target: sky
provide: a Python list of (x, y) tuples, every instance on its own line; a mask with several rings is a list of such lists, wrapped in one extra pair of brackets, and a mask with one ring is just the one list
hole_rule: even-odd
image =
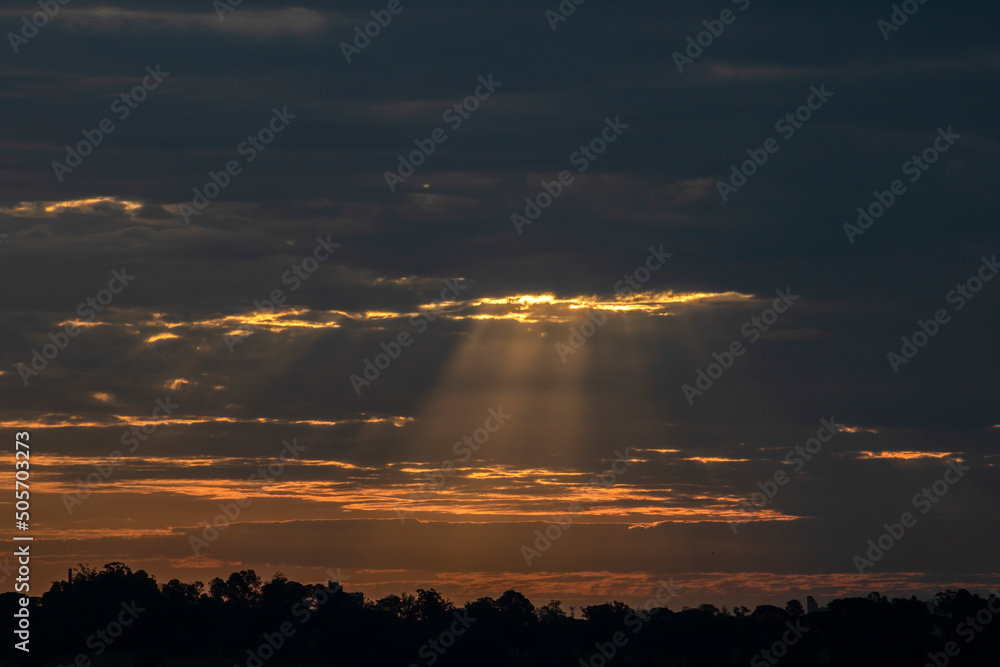
[[(996, 342), (997, 274), (999, 7), (976, 2), (866, 3), (771, 5), (761, 2), (434, 2), (244, 3), (71, 1), (31, 22), (39, 4), (1, 3), (0, 265), (5, 275), (0, 376), (7, 485), (14, 486), (15, 433), (29, 432), (34, 595), (75, 567), (121, 561), (165, 580), (205, 581), (244, 568), (316, 583), (335, 577), (371, 598), (432, 586), (457, 602), (516, 588), (538, 604), (557, 598), (568, 608), (613, 599), (639, 604), (672, 577), (678, 606), (758, 604), (868, 594), (929, 596), (943, 588), (996, 589), (1000, 540)], [(0, 590), (14, 589), (10, 558), (0, 564)], [(3, 494), (0, 509), (15, 512), (13, 494)]]

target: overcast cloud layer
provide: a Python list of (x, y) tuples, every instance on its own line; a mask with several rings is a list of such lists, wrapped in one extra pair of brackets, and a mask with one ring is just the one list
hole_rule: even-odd
[[(73, 0), (24, 44), (6, 37), (0, 93), (0, 262), (7, 277), (0, 364), (4, 432), (31, 431), (34, 520), (44, 578), (64, 577), (66, 567), (121, 560), (166, 578), (203, 579), (247, 566), (318, 582), (328, 566), (354, 574), (350, 585), (373, 596), (431, 584), (457, 599), (500, 593), (505, 583), (541, 600), (645, 599), (665, 575), (687, 586), (682, 604), (783, 602), (798, 593), (932, 592), (946, 586), (993, 587), (996, 582), (998, 458), (996, 253), (1000, 7), (982, 3), (929, 1), (884, 40), (889, 4), (770, 5), (762, 2), (586, 2), (552, 28), (557, 2), (408, 2), (348, 63), (341, 45), (386, 5), (356, 2), (281, 4), (248, 1), (220, 18), (210, 2), (102, 4)], [(908, 510), (918, 523), (862, 578), (853, 558)], [(227, 500), (253, 498), (236, 522), (196, 556), (190, 542)], [(580, 513), (552, 546), (529, 565), (521, 548), (577, 502)], [(415, 172), (390, 188), (385, 177), (439, 127), (447, 137)], [(565, 169), (574, 179), (529, 225), (511, 219)], [(676, 56), (725, 9), (735, 19), (679, 73)], [(52, 166), (100, 126), (107, 117), (115, 127), (71, 172)], [(744, 351), (703, 394), (683, 390), (737, 341)], [(845, 229), (867, 208), (898, 179), (906, 189), (867, 230)], [(271, 484), (246, 481), (293, 440), (304, 448)], [(74, 322), (79, 333), (38, 373), (29, 372), (33, 354)], [(741, 504), (778, 470), (791, 480), (752, 517)], [(816, 435), (823, 419), (837, 428), (801, 468), (785, 455)], [(890, 358), (938, 311), (937, 333), (908, 360)], [(723, 199), (718, 186), (749, 154), (768, 159)], [(512, 415), (475, 450), (454, 447), (490, 419), (489, 409)], [(950, 470), (964, 472), (926, 512), (912, 499)], [(241, 168), (202, 211), (191, 201), (233, 160)], [(0, 29), (19, 34), (36, 4), (4, 3)], [(113, 281), (113, 270), (133, 277), (100, 313), (85, 306)], [(80, 505), (80, 484), (117, 450), (123, 455)], [(364, 369), (403, 335), (410, 343), (373, 379)], [(580, 172), (580, 149), (602, 134), (616, 138)], [(625, 275), (656, 264), (636, 294), (622, 296)], [(412, 499), (448, 460), (457, 467), (421, 501)], [(282, 128), (261, 151), (243, 143), (268, 125)], [(591, 484), (622, 455), (629, 461), (611, 485)], [(142, 424), (158, 428), (129, 452), (127, 431)], [(811, 100), (814, 106), (804, 123), (775, 124)], [(145, 79), (148, 90), (132, 109), (119, 99)], [(157, 399), (180, 406), (165, 421), (152, 417)], [(934, 164), (904, 166), (937, 142)], [(446, 113), (478, 90), (475, 112)], [(578, 350), (571, 333), (601, 321)], [(286, 301), (272, 313), (261, 305), (277, 289)]]

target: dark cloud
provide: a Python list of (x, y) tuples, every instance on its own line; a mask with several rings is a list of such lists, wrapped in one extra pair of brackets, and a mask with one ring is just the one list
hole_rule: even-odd
[[(995, 166), (1000, 144), (994, 110), (1000, 60), (993, 5), (927, 3), (886, 41), (876, 25), (892, 8), (859, 2), (779, 7), (756, 2), (584, 3), (553, 32), (544, 13), (558, 2), (410, 3), (348, 64), (340, 48), (381, 4), (307, 2), (291, 7), (246, 2), (220, 20), (209, 1), (107, 5), (75, 0), (25, 44), (6, 52), (0, 110), (0, 256), (9, 285), (0, 332), (5, 427), (33, 423), (42, 451), (56, 457), (45, 498), (54, 529), (161, 529), (177, 534), (65, 542), (60, 557), (125, 553), (183, 571), (184, 536), (213, 505), (196, 491), (208, 483), (229, 494), (244, 462), (271, 456), (283, 439), (298, 437), (313, 459), (362, 467), (298, 466), (286, 478), (303, 494), (321, 491), (334, 499), (261, 499), (255, 524), (236, 528), (218, 546), (219, 569), (241, 561), (316, 567), (317, 534), (348, 550), (336, 554), (355, 568), (515, 573), (533, 509), (557, 510), (562, 496), (537, 479), (455, 478), (451, 490), (463, 504), (478, 494), (507, 509), (482, 524), (446, 523), (439, 511), (401, 527), (385, 506), (352, 523), (351, 503), (336, 494), (401, 493), (416, 481), (398, 466), (433, 467), (453, 456), (452, 443), (481, 425), (486, 410), (502, 405), (517, 415), (469, 470), (536, 469), (570, 475), (599, 474), (623, 446), (652, 451), (621, 482), (633, 495), (611, 503), (618, 519), (574, 528), (544, 562), (552, 571), (781, 573), (850, 573), (852, 555), (955, 458), (975, 469), (884, 563), (884, 573), (914, 573), (936, 582), (991, 571), (981, 509), (995, 499), (997, 434), (995, 328), (1000, 282), (989, 282), (959, 309), (949, 296), (997, 252)], [(749, 523), (734, 537), (726, 522), (658, 523), (649, 508), (718, 513), (744, 499), (830, 416), (844, 428), (768, 508), (796, 520)], [(79, 515), (66, 515), (57, 494), (167, 395), (181, 404), (176, 423), (164, 426)], [(617, 284), (660, 246), (673, 256), (642, 285), (651, 293), (747, 294), (647, 312), (606, 312), (610, 320), (563, 363), (557, 351), (596, 303), (613, 304)], [(25, 387), (18, 370), (124, 267), (137, 278)], [(727, 7), (737, 19), (679, 74), (673, 55)], [(772, 136), (781, 147), (724, 202), (715, 185)], [(950, 321), (896, 373), (886, 358), (941, 308)], [(747, 350), (690, 405), (680, 389), (738, 340)], [(384, 176), (438, 128), (449, 137), (393, 192)], [(518, 234), (511, 219), (566, 169), (574, 182)], [(844, 228), (899, 178), (907, 188), (853, 244)], [(106, 118), (116, 127), (60, 181), (52, 166)], [(414, 341), (362, 392), (349, 380), (403, 333)], [(780, 288), (802, 297), (753, 343), (743, 327), (767, 309)], [(573, 156), (616, 117), (629, 127), (579, 174)], [(914, 182), (903, 165), (932, 145), (941, 127), (962, 135)], [(188, 224), (181, 210), (234, 159), (241, 169)], [(791, 137), (775, 123), (807, 102), (814, 85), (834, 93)], [(454, 128), (444, 114), (476, 91), (481, 75), (501, 84)], [(245, 143), (285, 107), (295, 118), (250, 160)], [(341, 246), (294, 288), (288, 272), (312, 254), (320, 238)], [(169, 73), (122, 117), (120, 97), (141, 84), (150, 67)], [(451, 279), (465, 288), (435, 320), (411, 320), (440, 297)], [(19, 32), (27, 6), (0, 11), (0, 33)], [(275, 289), (286, 299), (276, 320), (260, 316)], [(561, 310), (516, 299), (544, 294), (567, 300)], [(230, 352), (225, 336), (254, 331)], [(160, 485), (191, 486), (168, 496)], [(165, 504), (143, 523), (141, 510)], [(441, 544), (479, 545), (449, 552)]]

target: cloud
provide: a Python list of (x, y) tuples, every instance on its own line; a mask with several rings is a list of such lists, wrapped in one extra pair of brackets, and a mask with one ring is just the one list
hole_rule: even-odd
[[(997, 531), (980, 510), (996, 501), (995, 318), (1000, 292), (990, 283), (897, 375), (884, 356), (998, 245), (994, 168), (1000, 145), (993, 116), (1000, 59), (995, 42), (996, 5), (977, 7), (974, 21), (941, 5), (884, 44), (870, 3), (749, 9), (681, 76), (670, 56), (711, 17), (698, 3), (588, 3), (554, 34), (535, 2), (442, 3), (432, 11), (413, 2), (349, 65), (339, 48), (370, 15), (363, 3), (258, 9), (245, 3), (220, 21), (208, 0), (179, 0), (167, 11), (141, 0), (124, 7), (74, 0), (12, 61), (2, 77), (3, 119), (18, 132), (0, 154), (0, 259), (10, 283), (0, 324), (0, 386), (7, 429), (31, 429), (44, 444), (47, 490), (32, 499), (47, 525), (53, 579), (81, 561), (146, 563), (158, 576), (211, 577), (243, 564), (317, 578), (330, 565), (350, 564), (371, 592), (437, 584), (467, 596), (517, 576), (536, 594), (581, 600), (621, 593), (644, 598), (653, 574), (684, 574), (698, 595), (782, 596), (781, 587), (815, 587), (831, 595), (865, 586), (847, 579), (852, 553), (958, 457), (976, 471), (941, 502), (872, 581), (904, 590), (989, 581)], [(517, 550), (625, 445), (638, 453), (627, 478), (590, 501), (585, 515), (530, 572)], [(842, 228), (948, 122), (964, 136), (852, 247)], [(519, 236), (509, 216), (563, 169), (606, 117), (619, 115), (631, 128)], [(802, 104), (809, 86), (824, 84), (837, 94), (728, 201), (719, 200), (714, 184), (773, 134), (775, 119)], [(504, 85), (393, 194), (383, 176), (490, 72)], [(238, 155), (236, 148), (283, 104), (299, 116), (188, 226), (176, 208)], [(51, 165), (109, 114), (110, 104), (156, 62), (172, 73), (166, 84), (117, 126), (61, 184)], [(735, 537), (725, 521), (815, 432), (817, 418), (832, 416), (842, 426), (835, 439)], [(394, 514), (497, 404), (516, 412), (512, 423), (401, 525)], [(743, 336), (742, 328), (788, 286), (801, 297), (692, 407), (679, 389)], [(127, 429), (162, 425), (72, 517), (59, 497), (105, 462)], [(458, 280), (467, 290), (445, 298), (425, 332), (359, 397), (349, 382), (440, 298), (444, 280)], [(254, 506), (204, 560), (191, 560), (185, 533), (214, 516), (222, 499), (253, 492)], [(289, 437), (307, 445), (309, 458), (272, 491), (248, 488), (246, 477)], [(76, 305), (107, 285), (109, 270), (124, 267), (138, 279), (93, 322), (81, 322)], [(71, 320), (87, 325), (26, 389), (17, 370)], [(617, 296), (614, 287), (661, 245), (674, 255), (635, 295)], [(282, 277), (309, 257), (319, 235), (342, 246), (293, 292)], [(609, 319), (564, 365), (555, 349), (595, 309)], [(154, 401), (169, 395), (183, 407), (167, 421), (150, 418)], [(259, 305), (278, 289), (288, 298), (273, 313)], [(18, 30), (25, 8), (3, 10), (10, 31)], [(246, 342), (230, 355), (223, 334), (243, 334)]]
[(36, 201), (22, 202), (15, 206), (7, 207), (0, 207), (0, 214), (21, 218), (44, 219), (55, 218), (64, 213), (75, 213), (96, 216), (101, 216), (111, 213), (117, 214), (122, 213), (129, 217), (134, 217), (135, 213), (142, 209), (142, 202), (122, 200), (109, 196), (65, 201)]
[(190, 13), (138, 10), (106, 6), (86, 9), (65, 8), (60, 13), (60, 17), (70, 28), (95, 33), (103, 33), (124, 30), (178, 30), (207, 29), (236, 34), (257, 35), (274, 35), (310, 33), (322, 29), (327, 21), (322, 13), (302, 7), (289, 7), (273, 10), (260, 10), (241, 8), (219, 15), (215, 13)]

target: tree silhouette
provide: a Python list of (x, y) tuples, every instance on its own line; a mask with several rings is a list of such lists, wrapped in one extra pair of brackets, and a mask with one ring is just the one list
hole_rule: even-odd
[[(278, 572), (265, 584), (253, 570), (242, 570), (204, 584), (172, 579), (161, 585), (146, 573), (115, 561), (98, 570), (82, 564), (68, 581), (57, 582), (30, 606), (34, 631), (31, 660), (38, 665), (72, 664), (80, 653), (97, 665), (160, 667), (194, 664), (245, 664), (267, 637), (282, 637), (278, 649), (268, 645), (267, 667), (299, 667), (380, 665), (522, 667), (577, 667), (582, 664), (724, 667), (752, 664), (788, 634), (788, 622), (808, 629), (781, 660), (781, 666), (820, 665), (860, 667), (927, 664), (929, 654), (949, 657), (948, 667), (994, 665), (1000, 648), (1000, 621), (987, 623), (1000, 601), (961, 590), (940, 591), (930, 604), (914, 597), (890, 599), (880, 594), (834, 600), (819, 612), (805, 613), (795, 599), (784, 606), (735, 607), (733, 615), (708, 603), (676, 612), (663, 608), (650, 615), (617, 601), (583, 607), (583, 618), (568, 617), (556, 599), (536, 608), (526, 596), (511, 588), (496, 598), (482, 596), (459, 607), (432, 588), (359, 603), (342, 590), (292, 581)], [(95, 643), (96, 632), (105, 630), (130, 606), (143, 609), (126, 628), (116, 628), (113, 642)], [(12, 616), (19, 607), (19, 594), (0, 594), (0, 613)], [(28, 664), (15, 655), (11, 641), (0, 647), (0, 664)], [(979, 627), (970, 641), (960, 624), (971, 621)], [(956, 657), (943, 653), (948, 641), (961, 648)], [(98, 663), (95, 646), (108, 656)], [(289, 636), (275, 635), (282, 628), (294, 630)]]
[(788, 615), (792, 617), (799, 617), (805, 614), (805, 609), (799, 600), (794, 599), (786, 602), (785, 610)]

